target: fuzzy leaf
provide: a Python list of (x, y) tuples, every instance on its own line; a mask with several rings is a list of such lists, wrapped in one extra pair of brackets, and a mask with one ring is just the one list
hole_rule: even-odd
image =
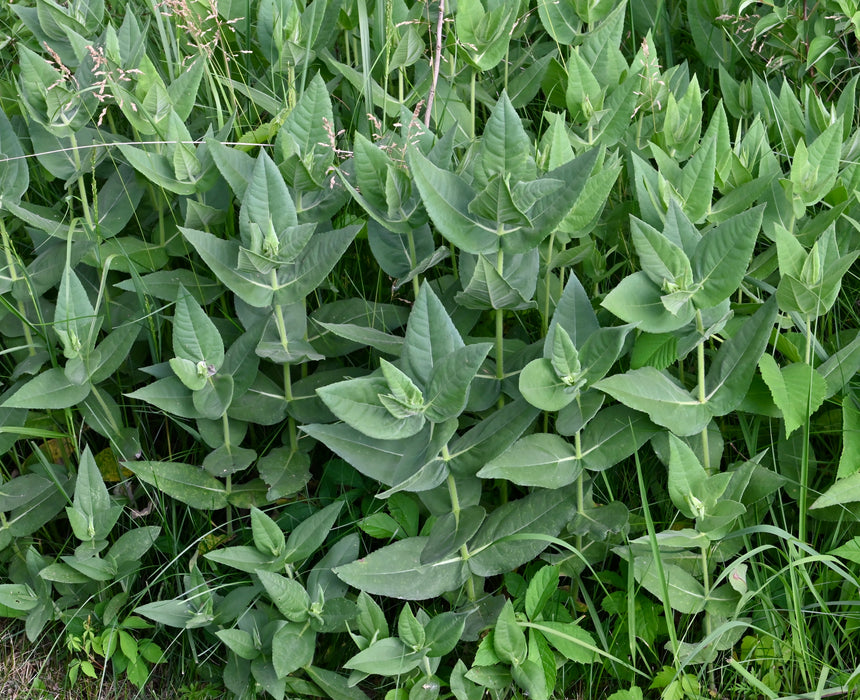
[(335, 573), (346, 583), (365, 592), (408, 600), (421, 600), (436, 597), (446, 592), (459, 588), (465, 581), (468, 574), (465, 562), (458, 556), (427, 564), (421, 564), (421, 554), (427, 543), (427, 537), (411, 537), (382, 548), (352, 563), (335, 568)]

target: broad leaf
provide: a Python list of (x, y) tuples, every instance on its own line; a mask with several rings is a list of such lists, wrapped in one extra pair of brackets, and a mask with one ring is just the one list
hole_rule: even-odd
[(382, 548), (350, 564), (338, 567), (333, 571), (346, 583), (365, 592), (409, 600), (421, 600), (435, 597), (458, 588), (466, 581), (468, 570), (465, 562), (458, 555), (432, 563), (421, 563), (421, 554), (427, 543), (427, 537), (411, 537)]
[(488, 516), (481, 528), (469, 544), (472, 555), (468, 562), (471, 572), (481, 576), (489, 576), (510, 571), (524, 563), (533, 559), (550, 544), (548, 537), (555, 537), (574, 514), (576, 507), (570, 487), (551, 490), (538, 490), (527, 496), (499, 507)]
[(227, 493), (223, 485), (200, 468), (193, 465), (173, 462), (138, 461), (124, 463), (124, 466), (134, 472), (138, 479), (156, 488), (166, 494), (194, 508), (205, 510), (217, 510), (227, 506)]
[(700, 402), (689, 392), (668, 376), (651, 367), (646, 367), (605, 378), (593, 386), (609, 394), (622, 403), (637, 410), (647, 413), (653, 422), (663, 426), (680, 436), (692, 435), (701, 432), (712, 418), (706, 404)]
[(565, 486), (576, 480), (582, 469), (582, 463), (576, 456), (575, 447), (557, 435), (544, 433), (530, 435), (520, 439), (500, 456), (487, 463), (477, 474), (481, 478), (502, 478), (519, 485), (555, 489)]

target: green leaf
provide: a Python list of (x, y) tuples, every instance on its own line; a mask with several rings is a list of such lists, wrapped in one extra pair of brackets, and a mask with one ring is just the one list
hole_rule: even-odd
[(454, 173), (440, 169), (423, 156), (418, 149), (413, 148), (409, 150), (408, 160), (412, 174), (428, 213), (439, 232), (451, 243), (468, 253), (477, 254), (494, 252), (499, 244), (495, 225), (489, 221), (469, 214), (469, 204), (475, 196), (475, 192), (466, 181)]
[(816, 369), (804, 363), (796, 363), (780, 368), (772, 356), (765, 354), (759, 360), (758, 364), (762, 377), (769, 388), (775, 404), (782, 412), (785, 423), (786, 437), (806, 422), (809, 418), (823, 403), (827, 390), (826, 382)]
[(395, 416), (380, 397), (388, 393), (388, 384), (383, 377), (363, 377), (331, 384), (317, 389), (317, 393), (332, 413), (351, 427), (372, 438), (384, 440), (393, 440), (410, 437), (419, 432), (425, 423), (425, 418), (421, 410), (404, 408), (403, 413)]
[[(703, 611), (706, 601), (703, 585), (678, 565), (663, 563), (663, 570), (669, 595), (668, 603), (672, 609), (685, 614), (694, 614)], [(634, 561), (634, 576), (650, 593), (658, 598), (663, 598), (663, 587), (656, 566), (650, 558), (636, 557)]]
[(499, 615), (493, 630), (493, 644), (496, 655), (504, 662), (515, 665), (522, 664), (526, 659), (528, 650), (524, 632), (516, 620), (512, 602), (507, 599)]
[(337, 263), (343, 256), (362, 226), (358, 224), (324, 233), (315, 233), (295, 261), (278, 269), (278, 285), (275, 291), (275, 302), (284, 305), (303, 301), (305, 297), (320, 286)]
[(422, 286), (410, 313), (401, 356), (404, 370), (422, 385), (426, 386), (429, 382), (434, 366), (442, 361), (459, 348), (465, 347), (461, 337), (444, 307), (426, 281)]
[[(240, 210), (239, 223), (243, 241), (248, 245), (251, 239), (250, 227), (256, 224), (264, 234), (271, 229), (278, 240), (284, 231), (298, 224), (295, 206), (280, 171), (265, 151), (261, 149), (252, 172), (250, 180), (242, 198), (242, 205)], [(293, 250), (279, 250), (273, 252), (273, 256), (285, 259), (293, 259), (300, 253), (300, 248)]]
[(814, 509), (857, 502), (860, 501), (860, 473), (856, 473), (843, 479), (838, 480), (809, 507)]
[(224, 145), (218, 140), (208, 136), (205, 141), (214, 162), (219, 171), (231, 188), (238, 199), (243, 199), (254, 170), (256, 161), (249, 155), (235, 148), (231, 148)]
[(547, 538), (556, 536), (573, 515), (576, 508), (570, 487), (549, 490), (538, 490), (527, 496), (500, 506), (489, 515), (469, 545), (472, 555), (468, 562), (471, 571), (480, 576), (490, 576), (510, 571), (536, 557), (550, 544)]
[(453, 554), (464, 544), (473, 537), (480, 527), (486, 514), (482, 507), (475, 505), (461, 509), (457, 518), (452, 512), (443, 514), (434, 522), (425, 547), (421, 555), (421, 563), (429, 563), (440, 560)]
[(369, 700), (368, 696), (358, 688), (349, 685), (347, 679), (340, 675), (331, 671), (311, 665), (307, 665), (304, 669), (307, 674), (315, 684), (321, 688), (332, 700)]
[(842, 402), (842, 448), (836, 478), (843, 479), (860, 471), (860, 411), (852, 395), (847, 395)]
[(260, 656), (260, 650), (256, 648), (251, 634), (243, 630), (237, 629), (222, 629), (215, 632), (216, 636), (233, 652), (243, 659), (251, 660)]
[(682, 249), (668, 238), (649, 225), (637, 219), (631, 218), (631, 236), (638, 255), (642, 269), (652, 282), (665, 290), (667, 284), (677, 286), (683, 289), (687, 289), (692, 285), (693, 275), (690, 261)]
[(492, 346), (488, 343), (480, 343), (458, 348), (439, 361), (435, 362), (426, 389), (426, 407), (425, 414), (429, 420), (438, 423), (457, 417), (464, 409), (468, 400), (470, 384), (478, 372)]
[(412, 612), (410, 606), (407, 604), (403, 606), (398, 617), (397, 632), (400, 639), (410, 648), (417, 651), (425, 646), (426, 637), (423, 625), (418, 621)]
[(530, 435), (520, 439), (501, 455), (488, 462), (476, 475), (482, 478), (503, 478), (519, 485), (555, 489), (565, 486), (576, 480), (582, 469), (582, 462), (577, 458), (574, 446), (555, 434), (542, 433)]
[(313, 661), (316, 639), (316, 633), (309, 626), (293, 623), (288, 623), (277, 631), (272, 639), (272, 661), (277, 678), (285, 678), (300, 668), (306, 667)]
[(480, 163), (477, 169), (487, 181), (494, 175), (509, 177), (514, 181), (533, 180), (537, 175), (533, 154), (534, 148), (522, 125), (520, 118), (514, 109), (505, 91), (501, 95), (492, 110), (485, 126), (480, 144)]
[(39, 374), (19, 388), (15, 393), (4, 402), (3, 406), (14, 408), (41, 409), (64, 409), (79, 404), (90, 394), (90, 383), (74, 384), (68, 380), (63, 370), (59, 368), (51, 368)]
[(747, 269), (761, 225), (764, 204), (734, 216), (703, 235), (691, 258), (694, 280), (699, 287), (693, 296), (694, 303), (700, 308), (708, 308), (719, 304), (731, 295), (739, 286)]
[(353, 324), (341, 324), (316, 321), (317, 325), (339, 337), (355, 342), (363, 346), (373, 348), (387, 354), (395, 356), (400, 355), (403, 344), (403, 338), (396, 336), (374, 328)]
[(18, 204), (27, 190), (29, 183), (29, 171), (20, 142), (4, 110), (0, 110), (0, 151), (6, 160), (0, 173), (0, 210), (8, 203)]
[(310, 459), (308, 454), (284, 447), (274, 449), (268, 454), (260, 459), (257, 464), (257, 469), (260, 475), (269, 487), (266, 496), (267, 500), (271, 502), (294, 494), (302, 490), (311, 478), (310, 469)]
[(180, 182), (177, 178), (173, 166), (168, 158), (163, 155), (123, 143), (117, 143), (116, 145), (131, 166), (140, 173), (149, 181), (160, 187), (179, 195), (192, 195), (196, 193), (198, 183), (192, 182)]
[(138, 461), (123, 463), (123, 466), (134, 472), (138, 479), (153, 486), (168, 495), (194, 508), (205, 510), (217, 510), (227, 506), (227, 494), (222, 484), (199, 468), (189, 464), (170, 462)]
[(537, 624), (532, 624), (528, 626), (538, 631), (546, 638), (549, 643), (570, 660), (579, 663), (594, 663), (598, 658), (595, 641), (590, 634), (576, 623), (567, 623), (547, 621), (542, 621)]
[(456, 295), (455, 299), (457, 303), (467, 308), (480, 309), (492, 308), (497, 309), (517, 309), (532, 308), (535, 304), (528, 299), (506, 279), (484, 255), (479, 255), (471, 276), (464, 290)]
[(261, 308), (270, 306), (273, 298), (274, 290), (270, 284), (257, 281), (236, 271), (239, 254), (239, 243), (233, 239), (229, 241), (220, 239), (211, 234), (188, 228), (178, 227), (182, 234), (191, 244), (217, 278), (221, 282), (249, 305)]
[(695, 519), (703, 514), (707, 478), (707, 474), (698, 459), (689, 446), (670, 433), (668, 436), (670, 449), (668, 489), (671, 499), (677, 508), (688, 518)]
[(520, 374), (519, 381), (519, 389), (524, 399), (537, 408), (546, 411), (559, 411), (577, 398), (578, 389), (566, 383), (559, 377), (550, 360), (541, 358), (532, 361), (524, 367)]
[(262, 553), (254, 547), (242, 546), (235, 546), (208, 552), (204, 555), (206, 559), (251, 574), (263, 568), (268, 570), (282, 567), (283, 563)]
[(583, 369), (583, 377), (589, 385), (604, 377), (622, 353), (628, 335), (633, 329), (633, 325), (598, 328), (593, 334), (589, 336), (579, 349), (579, 359)]
[(516, 400), (495, 411), (452, 443), (449, 448), (451, 457), (449, 464), (452, 472), (466, 476), (473, 476), (488, 462), (502, 453), (521, 436), (532, 423), (539, 411), (522, 400)]
[(66, 509), (76, 537), (83, 542), (106, 539), (117, 520), (122, 512), (122, 505), (111, 505), (110, 498), (102, 477), (88, 446), (82, 454), (77, 474), (74, 498), (74, 507)]
[(688, 391), (666, 375), (651, 367), (650, 366), (605, 378), (596, 383), (594, 387), (609, 394), (625, 405), (648, 414), (652, 421), (667, 428), (677, 435), (684, 436), (701, 432), (710, 421), (712, 416), (706, 405), (695, 399)]
[(457, 589), (465, 582), (468, 575), (466, 564), (459, 556), (436, 562), (421, 564), (421, 554), (427, 542), (427, 537), (411, 537), (382, 548), (350, 564), (338, 567), (334, 570), (338, 577), (350, 585), (368, 593), (409, 600), (420, 600), (436, 597), (445, 592)]
[(89, 354), (95, 343), (95, 337), (99, 320), (83, 286), (71, 267), (65, 266), (58, 293), (54, 316), (54, 329), (63, 344), (65, 357), (72, 358)]
[(271, 600), (284, 617), (293, 622), (303, 622), (307, 619), (310, 606), (310, 597), (302, 585), (298, 581), (261, 569), (255, 572), (259, 578)]
[(365, 673), (390, 676), (399, 676), (407, 673), (420, 665), (425, 655), (424, 651), (409, 651), (401, 640), (393, 637), (388, 637), (375, 642), (365, 649), (347, 660), (343, 667)]
[(555, 566), (543, 566), (533, 576), (526, 591), (525, 604), (526, 616), (532, 621), (536, 620), (551, 597), (559, 590), (559, 568)]
[(182, 121), (187, 121), (195, 105), (200, 82), (204, 73), (205, 62), (202, 58), (198, 57), (177, 76), (168, 87), (168, 92), (173, 109)]
[(166, 377), (125, 395), (131, 398), (139, 399), (147, 402), (168, 413), (186, 418), (204, 418), (194, 405), (191, 391), (175, 377)]
[(554, 345), (555, 328), (559, 325), (563, 327), (575, 347), (580, 348), (585, 342), (600, 326), (591, 304), (590, 298), (573, 271), (571, 271), (566, 285), (561, 297), (558, 302), (544, 343), (543, 352), (543, 357), (551, 357)]
[(0, 584), (0, 605), (4, 606), (12, 610), (21, 611), (26, 611), (31, 610), (39, 604), (39, 598), (31, 588), (26, 584)]
[(285, 556), (287, 563), (305, 560), (318, 550), (323, 544), (335, 522), (344, 504), (344, 501), (335, 501), (305, 519), (294, 528), (287, 539)]
[(123, 363), (127, 361), (130, 350), (138, 335), (140, 328), (137, 324), (121, 325), (107, 335), (97, 347), (94, 353), (98, 358), (89, 369), (90, 375), (90, 381), (94, 384), (99, 384), (107, 379), (116, 372)]
[(232, 375), (226, 374), (217, 374), (209, 378), (201, 390), (193, 392), (192, 399), (193, 406), (201, 416), (214, 420), (220, 419), (226, 412), (229, 407), (233, 397), (234, 383)]
[(639, 329), (651, 333), (664, 333), (677, 330), (688, 324), (695, 316), (695, 309), (692, 304), (684, 305), (675, 315), (666, 308), (661, 298), (662, 292), (648, 277), (645, 272), (640, 271), (626, 277), (608, 293), (601, 303), (602, 306), (627, 323), (635, 324)]
[(285, 550), (285, 536), (279, 525), (270, 517), (258, 508), (252, 507), (250, 512), (252, 533), (255, 547), (262, 553), (275, 558), (281, 555)]
[(796, 278), (800, 278), (807, 255), (806, 251), (796, 237), (783, 226), (776, 224), (774, 227), (777, 253), (780, 273), (783, 275), (790, 275)]
[(428, 656), (432, 658), (441, 657), (453, 651), (463, 634), (467, 615), (451, 612), (447, 612), (435, 615), (425, 626), (425, 633), (426, 637), (425, 646)]
[(775, 322), (778, 310), (775, 299), (771, 297), (728, 339), (721, 346), (711, 364), (705, 380), (706, 398), (709, 410), (715, 416), (722, 416), (736, 409), (744, 401), (759, 360), (765, 350)]
[(573, 0), (538, 0), (537, 9), (542, 25), (550, 36), (560, 45), (572, 45), (578, 34), (581, 25)]

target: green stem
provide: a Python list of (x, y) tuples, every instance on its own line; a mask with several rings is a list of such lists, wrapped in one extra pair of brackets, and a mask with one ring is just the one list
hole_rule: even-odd
[(295, 79), (295, 68), (291, 63), (288, 67), (288, 80), (287, 101), (287, 105), (291, 113), (296, 105), (297, 96), (296, 98)]
[(473, 140), (475, 139), (476, 131), (476, 83), (477, 69), (473, 69), (471, 77), (470, 88), (470, 108), (471, 120), (470, 135)]
[[(453, 476), (449, 473), (447, 477), (447, 484), (449, 496), (456, 526), (459, 527), (461, 507), (460, 506), (456, 483)], [(474, 575), (470, 573), (466, 583), (466, 591), (469, 601), (474, 602), (476, 599), (476, 591), (474, 581)], [(459, 549), (462, 558), (466, 562), (470, 557), (470, 553), (465, 542)], [(442, 449), (442, 459), (447, 462), (451, 459), (446, 444)]]
[[(225, 514), (228, 538), (232, 538), (233, 534), (232, 511), (230, 503), (228, 501), (226, 508)], [(232, 492), (232, 475), (228, 474), (226, 477), (226, 491), (228, 495)]]
[(89, 201), (85, 185), (81, 171), (82, 164), (79, 153), (78, 146), (74, 132), (72, 132), (69, 137), (72, 156), (77, 175), (77, 185), (83, 211), (84, 218), (91, 231), (95, 232), (95, 226), (89, 206)]
[[(808, 414), (803, 426), (803, 433), (799, 497), (798, 499), (799, 517), (798, 537), (801, 542), (806, 543), (807, 537), (808, 498), (810, 453), (809, 444), (809, 419)], [(812, 342), (812, 331), (811, 316), (807, 313), (806, 320), (806, 330), (805, 363), (811, 366)], [(807, 414), (809, 406), (809, 401), (807, 396)]]
[(545, 277), (545, 283), (544, 305), (541, 322), (542, 324), (542, 334), (544, 337), (547, 335), (549, 323), (549, 315), (551, 291), (551, 274), (550, 265), (552, 261), (555, 236), (556, 232), (554, 228), (550, 235), (547, 255)]
[[(16, 257), (14, 254), (11, 239), (6, 228), (4, 219), (0, 216), (0, 237), (2, 237), (3, 245), (12, 286), (22, 278), (18, 276), (16, 269)], [(31, 356), (36, 355), (36, 349), (30, 327), (26, 320), (26, 311), (23, 302), (20, 298), (17, 301), (17, 306), (21, 321), (24, 337)]]
[[(585, 504), (584, 501), (584, 470), (581, 470), (577, 478), (577, 513), (583, 513)], [(581, 430), (577, 430), (574, 435), (575, 456), (577, 460), (582, 460)], [(576, 534), (576, 548), (581, 554), (583, 546), (583, 538), (582, 534)]]
[(104, 412), (104, 417), (109, 423), (110, 430), (115, 434), (119, 433), (121, 429), (114, 421), (111, 412), (104, 399), (99, 389), (92, 383), (90, 385), (90, 393), (94, 396)]
[[(669, 602), (668, 584), (656, 536), (656, 531), (650, 509), (644, 477), (637, 451), (634, 456), (637, 472), (638, 484), (640, 491), (644, 516), (653, 560), (656, 566), (658, 577), (661, 585), (662, 599), (666, 623), (673, 655), (673, 661), (676, 671), (680, 672), (680, 649), (676, 630), (674, 626), (674, 615)], [(629, 566), (634, 567), (634, 552), (628, 549), (630, 558)]]
[[(710, 596), (711, 583), (708, 548), (706, 544), (701, 546), (701, 562), (704, 596), (706, 600)], [(711, 613), (705, 610), (705, 616), (704, 621), (706, 638), (713, 632), (713, 625)], [(707, 666), (709, 677), (711, 680), (711, 685), (713, 685), (713, 667), (709, 662)]]
[[(504, 371), (504, 309), (495, 309), (495, 333), (496, 355), (496, 376), (499, 382), (500, 393), (498, 401), (498, 408), (504, 407), (504, 395), (501, 390), (501, 386), (505, 376)], [(497, 271), (501, 277), (503, 275), (504, 251), (500, 248), (497, 255)]]
[(230, 454), (231, 450), (231, 446), (229, 426), (229, 419), (226, 411), (222, 416), (222, 422), (224, 445), (228, 454)]
[[(283, 368), (284, 394), (287, 405), (294, 400), (292, 388), (290, 369), (290, 365), (284, 363)], [(290, 440), (290, 447), (293, 452), (297, 451), (298, 445), (297, 428), (295, 418), (289, 415), (288, 420), (288, 428)]]
[[(698, 399), (700, 403), (706, 403), (705, 368), (704, 339), (697, 346), (697, 367), (698, 389)], [(706, 425), (701, 434), (701, 438), (703, 454), (703, 466), (707, 474), (711, 475), (711, 470), (709, 446), (708, 426)], [(704, 329), (701, 311), (696, 309), (696, 319), (697, 329), (700, 335), (704, 336)]]
[[(410, 263), (413, 269), (417, 266), (417, 254), (415, 244), (413, 231), (409, 229), (407, 236), (409, 251)], [(420, 282), (417, 275), (412, 278), (412, 283), (414, 298), (417, 299), (420, 289)]]

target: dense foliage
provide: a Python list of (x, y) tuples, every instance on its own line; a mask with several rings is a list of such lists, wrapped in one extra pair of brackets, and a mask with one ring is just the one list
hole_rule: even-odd
[(156, 673), (194, 675), (210, 696), (412, 700), (585, 696), (612, 700), (765, 697), (853, 688), (860, 670), (860, 405), (854, 378), (860, 366), (855, 261), (860, 251), (860, 136), (857, 101), (860, 14), (856, 0), (773, 5), (735, 0), (458, 0), (454, 4), (353, 0), (118, 0), (26, 0), (3, 6), (0, 83), (0, 616), (21, 619), (28, 639), (58, 634), (68, 655), (68, 684), (123, 677), (143, 689)]

